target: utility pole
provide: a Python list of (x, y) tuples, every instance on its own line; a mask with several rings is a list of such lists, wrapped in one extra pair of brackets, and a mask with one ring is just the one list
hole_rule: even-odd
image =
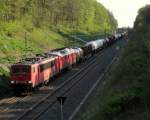
[(25, 49), (24, 47), (24, 53), (23, 57), (25, 57), (26, 59), (27, 53), (27, 32), (24, 33), (24, 38), (25, 42), (24, 40), (25, 47), (24, 45)]
[(25, 32), (25, 49), (27, 49), (27, 32)]
[(106, 33), (107, 27), (106, 23), (108, 22), (105, 20), (104, 27), (104, 37), (106, 38), (107, 37)]
[(106, 26), (105, 28), (105, 32), (104, 30), (105, 38), (107, 37), (106, 32)]
[(25, 32), (24, 35), (24, 48), (25, 46), (24, 51), (24, 55), (22, 55), (26, 58), (28, 54), (29, 51), (31, 51), (28, 46), (28, 42), (29, 38), (27, 37), (29, 37), (27, 32)]

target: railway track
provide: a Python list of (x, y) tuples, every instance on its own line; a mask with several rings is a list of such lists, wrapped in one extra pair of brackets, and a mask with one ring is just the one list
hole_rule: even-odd
[[(1, 108), (0, 106), (0, 112), (2, 113), (6, 111), (12, 107), (14, 103), (16, 103), (23, 100), (23, 98), (16, 97), (12, 97), (8, 99), (6, 99), (1, 101), (0, 104)], [(2, 106), (3, 106), (3, 107), (2, 108)], [(5, 109), (4, 110), (4, 108), (5, 108)]]
[[(38, 94), (34, 94), (29, 96), (21, 97), (13, 97), (7, 100), (2, 101), (0, 105), (0, 120), (3, 119), (1, 120), (16, 119), (15, 115), (17, 115), (17, 116), (25, 111), (26, 111), (37, 102), (37, 99), (42, 99), (45, 94), (46, 97), (47, 93), (40, 93)], [(13, 116), (11, 117), (7, 118), (9, 117), (7, 116)]]

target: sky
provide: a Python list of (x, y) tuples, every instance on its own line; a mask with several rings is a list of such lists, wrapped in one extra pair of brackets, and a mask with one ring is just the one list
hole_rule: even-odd
[(150, 0), (96, 0), (98, 1), (104, 5), (105, 7), (111, 11), (116, 19), (117, 19), (118, 23), (118, 27), (133, 27), (135, 19), (137, 15), (139, 8), (140, 8), (146, 5), (147, 4), (149, 4), (150, 6)]

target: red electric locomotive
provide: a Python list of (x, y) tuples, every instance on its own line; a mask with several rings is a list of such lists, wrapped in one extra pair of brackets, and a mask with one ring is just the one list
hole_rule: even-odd
[[(31, 58), (28, 62), (27, 60), (11, 66), (11, 71), (10, 69), (11, 77), (11, 83), (15, 89), (15, 91), (20, 93), (23, 90), (28, 90), (32, 88), (34, 88), (42, 83), (47, 83), (51, 77), (58, 73), (59, 69), (58, 62), (59, 62), (57, 58), (58, 57), (47, 58), (43, 58), (39, 57), (41, 58)], [(31, 61), (34, 59), (38, 60), (35, 62)]]
[(12, 65), (10, 71), (11, 83), (15, 89), (15, 91), (20, 93), (23, 90), (27, 90), (35, 88), (43, 83), (48, 83), (50, 79), (62, 71), (63, 69), (71, 67), (72, 65), (76, 63), (77, 56), (77, 52), (70, 49), (70, 48), (66, 48), (58, 51), (49, 52), (39, 55), (38, 55), (34, 58), (30, 58), (23, 60), (23, 61), (16, 64)]

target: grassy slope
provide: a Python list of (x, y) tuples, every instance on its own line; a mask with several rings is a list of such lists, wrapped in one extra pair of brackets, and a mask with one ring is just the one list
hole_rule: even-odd
[[(0, 52), (1, 58), (4, 57), (8, 57), (9, 59), (10, 55), (17, 57), (15, 56), (19, 56), (24, 52), (25, 48), (25, 35), (26, 33), (27, 43), (27, 47), (29, 47), (33, 52), (34, 53), (47, 50), (50, 49), (61, 47), (63, 47), (65, 45), (65, 41), (67, 41), (67, 38), (65, 38), (57, 33), (49, 30), (47, 29), (33, 28), (30, 32), (24, 29), (18, 30), (14, 32), (8, 32), (8, 34), (12, 34), (11, 35), (7, 35), (7, 33), (2, 33), (0, 35), (0, 42), (1, 48)], [(2, 61), (2, 60), (0, 61), (1, 63)]]

